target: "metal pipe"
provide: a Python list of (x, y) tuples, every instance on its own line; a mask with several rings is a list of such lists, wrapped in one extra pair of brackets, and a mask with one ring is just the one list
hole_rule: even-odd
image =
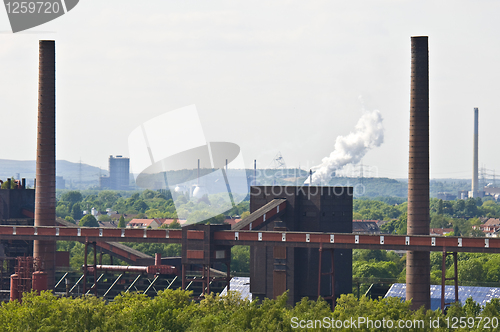
[(123, 275), (124, 274), (120, 274), (113, 283), (104, 294), (103, 297), (106, 297), (107, 295), (115, 285), (121, 278)]
[[(408, 235), (429, 235), (429, 79), (428, 36), (411, 37), (411, 90), (409, 156), (407, 232)], [(430, 256), (428, 251), (407, 251), (406, 280), (406, 299), (412, 299), (412, 309), (417, 309), (424, 305), (425, 309), (430, 309)]]
[[(156, 275), (152, 282), (150, 282), (150, 284), (147, 288), (143, 293), (143, 294), (147, 294), (147, 293), (150, 289), (152, 286), (154, 290), (154, 287), (153, 286), (155, 282), (156, 282), (159, 277), (159, 275)], [(156, 289), (155, 290), (156, 292)]]
[[(147, 271), (148, 266), (130, 266), (110, 265), (96, 265), (96, 269), (99, 270), (104, 271), (125, 272), (133, 272), (146, 273)], [(90, 273), (94, 272), (94, 267), (90, 265), (87, 269)]]
[(129, 286), (125, 292), (126, 293), (128, 293), (133, 286), (134, 288), (135, 283), (139, 280), (142, 275), (140, 273), (134, 280), (130, 286)]
[[(54, 226), (56, 217), (55, 210), (56, 205), (55, 188), (55, 41), (40, 40), (39, 43), (39, 65), (38, 108), (38, 124), (36, 170), (35, 211), (35, 226)], [(44, 266), (44, 270), (47, 274), (48, 288), (53, 289), (55, 282), (55, 256), (56, 246), (54, 241), (39, 241), (34, 241), (33, 256), (40, 258)]]

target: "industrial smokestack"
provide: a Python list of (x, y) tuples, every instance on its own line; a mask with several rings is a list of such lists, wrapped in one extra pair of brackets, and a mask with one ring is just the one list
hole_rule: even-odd
[[(429, 235), (429, 84), (428, 61), (428, 36), (411, 37), (411, 94), (410, 117), (409, 160), (408, 185), (408, 196), (407, 235)], [(408, 251), (406, 269), (406, 299), (412, 299), (412, 309), (416, 310), (423, 305), (426, 309), (430, 309), (430, 257), (429, 252), (415, 251)]]
[(478, 108), (474, 108), (474, 126), (473, 149), (473, 163), (472, 186), (472, 197), (476, 197), (477, 196), (479, 191), (478, 184)]
[[(55, 41), (39, 41), (39, 85), (38, 108), (38, 125), (37, 146), (36, 169), (35, 212), (35, 226), (55, 226), (55, 209), (56, 205), (55, 190), (55, 73)], [(34, 249), (33, 256), (41, 258), (46, 273), (48, 278), (48, 289), (52, 289), (55, 282), (55, 255), (56, 245), (54, 241), (34, 241)]]

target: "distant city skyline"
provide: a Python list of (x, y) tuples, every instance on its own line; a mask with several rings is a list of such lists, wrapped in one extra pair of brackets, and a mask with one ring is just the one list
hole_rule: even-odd
[(496, 154), (496, 124), (500, 118), (497, 106), (500, 42), (496, 34), (500, 25), (497, 19), (500, 3), (489, 1), (396, 2), (391, 0), (350, 2), (310, 1), (201, 2), (151, 1), (144, 5), (128, 0), (102, 2), (86, 0), (60, 18), (25, 32), (12, 34), (6, 12), (0, 10), (0, 101), (2, 120), (0, 159), (35, 160), (38, 74), (38, 39), (56, 40), (56, 75), (57, 159), (84, 163), (106, 169), (109, 154), (129, 157), (127, 139), (130, 132), (140, 124), (161, 114), (192, 104), (197, 106), (207, 141), (233, 142), (241, 147), (246, 168), (253, 168), (253, 159), (257, 160), (258, 168), (267, 168), (279, 150), (289, 167), (307, 169), (318, 164), (333, 151), (337, 136), (348, 136), (364, 113), (379, 110), (383, 119), (384, 143), (369, 150), (360, 162), (376, 170), (379, 177), (402, 178), (407, 177), (410, 76), (410, 36), (429, 35), (430, 79), (430, 178), (455, 178), (470, 179), (472, 175), (473, 109), (479, 107), (479, 166), (493, 171), (500, 162), (500, 155)]

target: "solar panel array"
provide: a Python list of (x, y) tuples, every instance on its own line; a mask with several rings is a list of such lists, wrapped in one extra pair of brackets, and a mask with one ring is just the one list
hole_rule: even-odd
[[(247, 299), (251, 301), (252, 301), (252, 295), (250, 292), (250, 278), (248, 277), (233, 277), (230, 282), (230, 290), (233, 291), (237, 291), (239, 292), (242, 299)], [(227, 287), (225, 287), (223, 291), (221, 293), (222, 296), (227, 295)]]
[[(463, 305), (470, 296), (477, 303), (483, 306), (494, 298), (500, 298), (500, 288), (494, 287), (459, 286), (458, 295), (459, 293), (459, 302)], [(391, 297), (399, 297), (404, 301), (406, 298), (406, 284), (396, 283), (391, 286), (384, 298)], [(435, 310), (441, 307), (441, 285), (430, 285), (431, 299), (431, 310)], [(455, 298), (454, 287), (453, 285), (445, 285), (445, 302), (447, 303), (454, 302)]]

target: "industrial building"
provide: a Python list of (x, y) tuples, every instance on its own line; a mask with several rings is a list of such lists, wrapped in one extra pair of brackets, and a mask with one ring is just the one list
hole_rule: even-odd
[[(326, 299), (333, 294), (326, 271), (335, 271), (335, 297), (352, 292), (352, 251), (348, 249), (329, 250), (321, 253), (321, 249), (315, 248), (274, 247), (253, 245), (250, 251), (250, 289), (253, 298), (274, 298), (287, 290), (289, 303), (294, 304), (306, 296), (315, 300), (319, 294)], [(278, 204), (286, 200), (286, 208), (272, 217), (268, 218), (258, 226), (254, 226), (254, 218), (245, 218), (233, 226), (233, 231), (248, 228), (252, 230), (275, 231), (321, 232), (352, 233), (352, 203), (353, 196), (352, 187), (323, 187), (307, 186), (303, 187), (287, 186), (253, 186), (250, 193), (250, 212), (257, 217), (260, 209), (264, 213), (273, 203)]]
[(104, 176), (100, 177), (100, 189), (121, 190), (129, 190), (130, 176), (130, 160), (120, 155), (113, 157), (112, 154), (109, 158), (109, 176)]

